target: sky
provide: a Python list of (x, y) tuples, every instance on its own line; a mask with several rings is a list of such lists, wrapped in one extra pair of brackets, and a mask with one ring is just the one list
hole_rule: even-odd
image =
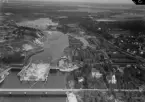
[[(58, 2), (65, 1), (69, 2), (69, 1), (72, 2), (73, 1), (73, 2), (94, 2), (94, 3), (124, 3), (124, 4), (133, 4), (132, 0), (41, 0), (41, 1), (58, 1)], [(36, 1), (36, 0), (32, 0), (32, 1)], [(29, 1), (29, 0), (28, 0)], [(31, 0), (30, 1), (31, 1)]]
[[(53, 0), (53, 1), (73, 1), (73, 2), (95, 2), (95, 3), (132, 3), (132, 0)], [(51, 1), (51, 0), (44, 0), (44, 1)], [(43, 1), (43, 0), (42, 0)]]

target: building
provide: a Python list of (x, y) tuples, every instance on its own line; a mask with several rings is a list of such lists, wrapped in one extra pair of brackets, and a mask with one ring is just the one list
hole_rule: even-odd
[(91, 74), (93, 78), (98, 78), (102, 77), (102, 75), (99, 71), (99, 70), (94, 69), (96, 68), (92, 68)]

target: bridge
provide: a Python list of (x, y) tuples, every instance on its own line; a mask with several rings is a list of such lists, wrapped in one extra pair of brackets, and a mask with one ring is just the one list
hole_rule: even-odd
[(5, 96), (3, 97), (7, 96), (5, 97), (10, 96), (19, 96), (17, 97), (21, 96), (26, 97), (31, 96), (35, 97), (39, 96), (50, 97), (67, 97), (67, 92), (71, 92), (86, 91), (84, 92), (91, 91), (98, 91), (102, 92), (111, 91), (120, 91), (118, 92), (124, 91), (129, 92), (133, 93), (132, 92), (136, 93), (139, 92), (139, 93), (145, 91), (145, 90), (131, 89), (0, 89), (0, 96)]
[(0, 95), (5, 95), (3, 96), (7, 95), (11, 96), (12, 95), (20, 95), (18, 96), (23, 95), (24, 96), (29, 95), (27, 96), (31, 95), (35, 96), (40, 95), (55, 96), (62, 96), (66, 97), (66, 92), (65, 94), (66, 90), (64, 89), (31, 89), (27, 88), (29, 89), (0, 89)]
[[(31, 92), (43, 92), (41, 93), (48, 92), (71, 92), (86, 91), (96, 91), (105, 92), (111, 90), (111, 89), (35, 89), (31, 88), (21, 89), (8, 89), (4, 88), (2, 89), (1, 87), (0, 92), (1, 93), (2, 93), (6, 92), (10, 94), (13, 92), (18, 92), (22, 93), (27, 94), (28, 91), (28, 93)], [(141, 91), (138, 89), (112, 89), (114, 91), (127, 91), (130, 92), (128, 91), (134, 92)]]

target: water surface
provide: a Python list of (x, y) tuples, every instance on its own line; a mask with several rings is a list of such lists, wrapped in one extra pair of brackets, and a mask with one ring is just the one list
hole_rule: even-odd
[[(40, 61), (40, 60), (44, 62), (49, 63), (50, 59), (49, 61), (50, 57), (51, 57), (52, 62), (57, 60), (58, 59), (62, 56), (64, 48), (66, 48), (67, 47), (69, 43), (68, 42), (68, 36), (63, 34), (63, 33), (57, 31), (53, 31), (51, 35), (46, 31), (46, 38), (47, 38), (44, 43), (44, 52), (42, 52), (33, 56), (32, 57), (32, 62)], [(52, 88), (65, 88), (65, 75), (63, 74), (50, 74), (46, 83), (42, 82), (21, 82), (19, 81), (19, 77), (17, 75), (18, 71), (13, 71), (9, 73), (11, 74), (4, 80), (5, 81), (1, 84), (1, 88)], [(65, 102), (66, 99), (62, 97), (55, 97), (53, 98), (49, 97), (45, 98), (39, 97), (5, 97), (1, 97), (0, 100), (0, 102)]]

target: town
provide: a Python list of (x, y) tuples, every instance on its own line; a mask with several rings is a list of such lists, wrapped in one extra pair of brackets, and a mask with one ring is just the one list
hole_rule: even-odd
[[(113, 19), (110, 17), (103, 18), (103, 13), (96, 15), (93, 13), (87, 13), (77, 12), (78, 15), (74, 15), (75, 10), (68, 15), (64, 9), (57, 12), (50, 12), (48, 17), (42, 12), (38, 13), (35, 7), (32, 7), (33, 15), (38, 16), (37, 19), (21, 20), (18, 19), (21, 14), (18, 10), (14, 11), (20, 14), (16, 20), (13, 13), (4, 13), (5, 17), (10, 16), (9, 20), (4, 20), (2, 25), (0, 25), (0, 87), (0, 95), (4, 93), (9, 96), (24, 95), (25, 97), (33, 95), (38, 95), (42, 100), (43, 96), (56, 95), (66, 97), (66, 102), (144, 102), (145, 98), (144, 94), (145, 88), (145, 66), (144, 61), (145, 54), (144, 37), (144, 25), (142, 20), (129, 20), (119, 18)], [(112, 17), (118, 17), (115, 11), (107, 15), (112, 15)], [(124, 14), (129, 16), (128, 10)], [(43, 7), (39, 7), (46, 12)], [(24, 10), (20, 6), (19, 10)], [(129, 9), (131, 13), (135, 11)], [(14, 6), (13, 9), (17, 9)], [(8, 11), (8, 8), (4, 9)], [(57, 13), (61, 11), (61, 14)]]

